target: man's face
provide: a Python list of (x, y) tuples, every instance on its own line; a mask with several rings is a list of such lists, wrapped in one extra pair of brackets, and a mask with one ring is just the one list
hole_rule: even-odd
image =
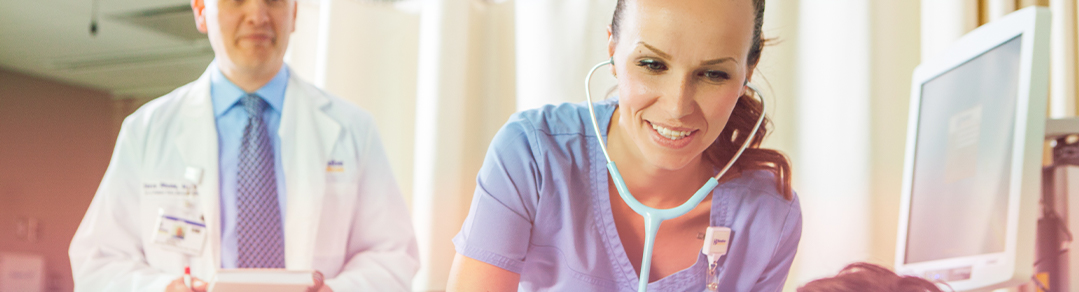
[(262, 72), (266, 70), (277, 71), (283, 62), (283, 56), (286, 51), (290, 34), (294, 31), (296, 15), (296, 2), (292, 0), (191, 0), (198, 28), (202, 32), (207, 33), (219, 64), (240, 71)]

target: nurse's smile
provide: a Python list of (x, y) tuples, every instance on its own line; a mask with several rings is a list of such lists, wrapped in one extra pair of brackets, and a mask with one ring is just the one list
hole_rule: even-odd
[(646, 124), (652, 128), (650, 136), (653, 142), (663, 147), (675, 149), (680, 149), (690, 144), (698, 136), (699, 130), (692, 128), (671, 126), (646, 120)]

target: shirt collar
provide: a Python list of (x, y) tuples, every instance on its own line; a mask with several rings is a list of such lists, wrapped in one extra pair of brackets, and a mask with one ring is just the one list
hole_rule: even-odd
[[(248, 94), (223, 75), (222, 71), (217, 67), (216, 61), (211, 63), (211, 73), (210, 77), (211, 87), (211, 96), (215, 117), (220, 117), (239, 101), (243, 97)], [(287, 65), (283, 65), (278, 72), (269, 82), (254, 92), (268, 103), (272, 109), (281, 114), (286, 89), (290, 73)]]

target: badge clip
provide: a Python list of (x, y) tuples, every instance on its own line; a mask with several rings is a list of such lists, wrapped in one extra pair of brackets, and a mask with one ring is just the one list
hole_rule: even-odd
[(702, 253), (706, 255), (708, 259), (708, 278), (707, 287), (709, 291), (718, 291), (718, 264), (719, 258), (728, 253), (731, 230), (729, 227), (711, 226), (705, 231), (704, 242), (702, 249)]

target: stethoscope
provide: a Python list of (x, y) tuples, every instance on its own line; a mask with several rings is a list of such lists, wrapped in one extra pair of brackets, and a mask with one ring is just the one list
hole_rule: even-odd
[(605, 65), (612, 65), (613, 60), (609, 59), (594, 66), (586, 77), (585, 84), (587, 103), (594, 131), (602, 151), (607, 160), (607, 167), (620, 196), (633, 210), (644, 218), (646, 236), (641, 265), (641, 271), (639, 277), (638, 292), (645, 292), (649, 278), (652, 253), (655, 240), (660, 224), (665, 220), (672, 219), (686, 214), (700, 203), (718, 184), (718, 179), (724, 175), (752, 142), (763, 121), (765, 113), (763, 97), (754, 85), (748, 82), (744, 84), (757, 94), (762, 104), (761, 114), (745, 142), (731, 159), (717, 175), (709, 179), (693, 196), (680, 206), (668, 209), (658, 209), (646, 206), (632, 196), (615, 164), (608, 154), (596, 117), (589, 90), (590, 80), (595, 71)]

